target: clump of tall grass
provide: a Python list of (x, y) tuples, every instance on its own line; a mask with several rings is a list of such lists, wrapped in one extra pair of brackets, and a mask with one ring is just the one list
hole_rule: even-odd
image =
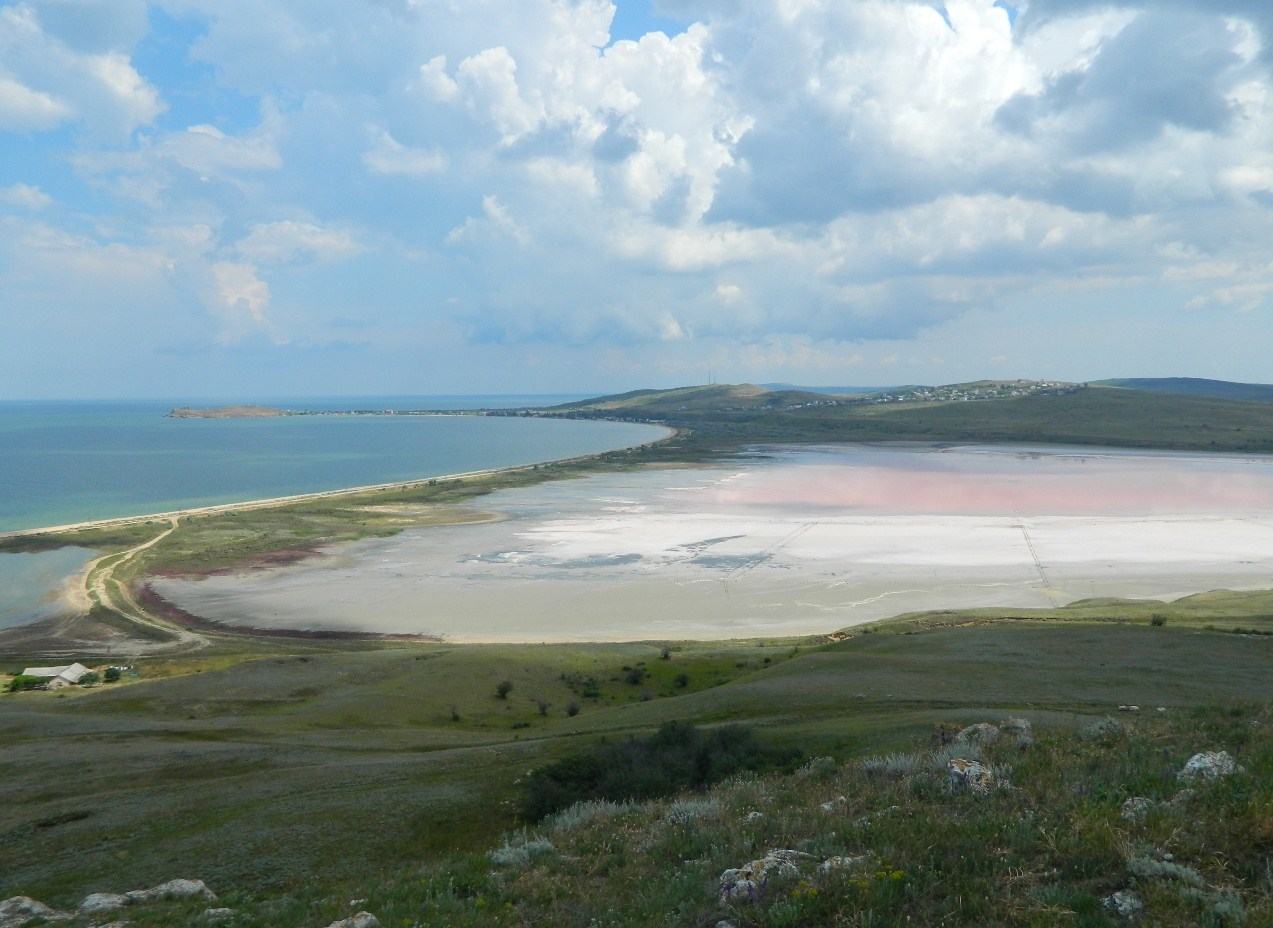
[(707, 820), (719, 818), (722, 810), (721, 802), (714, 798), (687, 798), (675, 800), (668, 805), (663, 817), (664, 821), (670, 824), (688, 825)]
[(529, 866), (533, 860), (554, 853), (556, 849), (553, 843), (547, 839), (539, 836), (530, 837), (524, 831), (505, 838), (502, 846), (489, 852), (488, 857), (495, 866), (506, 868), (523, 868)]
[(545, 818), (543, 824), (546, 828), (556, 831), (571, 831), (599, 821), (607, 821), (632, 812), (640, 808), (637, 804), (626, 802), (614, 802), (606, 800), (589, 800), (576, 803)]

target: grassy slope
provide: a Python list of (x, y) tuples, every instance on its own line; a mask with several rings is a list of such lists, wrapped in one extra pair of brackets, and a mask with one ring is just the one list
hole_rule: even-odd
[[(970, 402), (869, 403), (852, 401), (826, 406), (827, 397), (795, 394), (789, 403), (784, 394), (754, 394), (755, 388), (717, 386), (647, 393), (627, 399), (620, 410), (605, 399), (563, 410), (564, 414), (605, 418), (617, 415), (662, 421), (692, 430), (703, 446), (725, 448), (745, 443), (911, 440), (918, 441), (1041, 442), (1152, 448), (1262, 452), (1273, 451), (1273, 404), (1092, 386), (1064, 395), (1043, 395)], [(731, 390), (751, 396), (746, 405), (732, 399)]]
[(1266, 402), (1273, 402), (1273, 385), (1240, 383), (1200, 378), (1125, 378), (1100, 381), (1100, 385), (1155, 392), (1211, 397), (1225, 399)]
[[(486, 847), (515, 822), (511, 805), (524, 771), (592, 738), (647, 730), (670, 719), (751, 721), (774, 737), (841, 758), (902, 748), (940, 721), (971, 721), (1025, 710), (1042, 725), (1101, 715), (1123, 702), (1183, 708), (1219, 702), (1273, 702), (1273, 639), (1209, 632), (1174, 622), (1165, 626), (1020, 623), (914, 632), (910, 626), (798, 651), (788, 642), (685, 646), (662, 661), (658, 646), (418, 647), (323, 653), (321, 649), (256, 661), (209, 659), (201, 672), (82, 693), (5, 696), (0, 731), (4, 771), (0, 796), (0, 898), (20, 891), (67, 904), (84, 892), (150, 885), (183, 873), (263, 897), (284, 893), (306, 898), (303, 885), (314, 871), (342, 892), (362, 894), (378, 874), (449, 853)], [(642, 661), (654, 676), (640, 687), (626, 683), (624, 669)], [(502, 678), (515, 683), (507, 703), (492, 694)], [(598, 681), (599, 697), (583, 697), (588, 676)], [(583, 706), (573, 719), (563, 711), (572, 700)], [(686, 691), (674, 683), (679, 672), (692, 678)], [(156, 674), (179, 667), (171, 662), (143, 671)]]

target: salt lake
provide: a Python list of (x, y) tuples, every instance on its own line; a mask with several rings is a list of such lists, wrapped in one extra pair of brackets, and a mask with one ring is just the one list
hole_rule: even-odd
[(433, 634), (455, 641), (543, 641), (753, 637), (822, 633), (910, 610), (980, 606), (1043, 607), (1099, 596), (1170, 598), (1216, 588), (1245, 589), (1273, 587), (1273, 460), (1261, 457), (1043, 447), (858, 445), (760, 449), (722, 465), (604, 475), (491, 494), (481, 504), (507, 517), (501, 522), (407, 530), (394, 538), (359, 541), (293, 566), (192, 580), (160, 579), (154, 588), (173, 603), (208, 620), (265, 628)]

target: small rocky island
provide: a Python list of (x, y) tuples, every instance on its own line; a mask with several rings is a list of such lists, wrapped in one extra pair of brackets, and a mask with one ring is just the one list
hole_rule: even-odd
[(276, 417), (290, 415), (288, 411), (266, 406), (246, 405), (226, 406), (206, 408), (183, 407), (173, 408), (167, 416), (175, 418), (219, 419)]

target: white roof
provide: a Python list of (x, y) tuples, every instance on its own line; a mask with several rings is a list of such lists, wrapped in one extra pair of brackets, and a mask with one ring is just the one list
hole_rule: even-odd
[(23, 675), (39, 677), (59, 677), (75, 684), (85, 674), (89, 672), (89, 668), (77, 662), (68, 666), (40, 667), (32, 667), (24, 669)]

